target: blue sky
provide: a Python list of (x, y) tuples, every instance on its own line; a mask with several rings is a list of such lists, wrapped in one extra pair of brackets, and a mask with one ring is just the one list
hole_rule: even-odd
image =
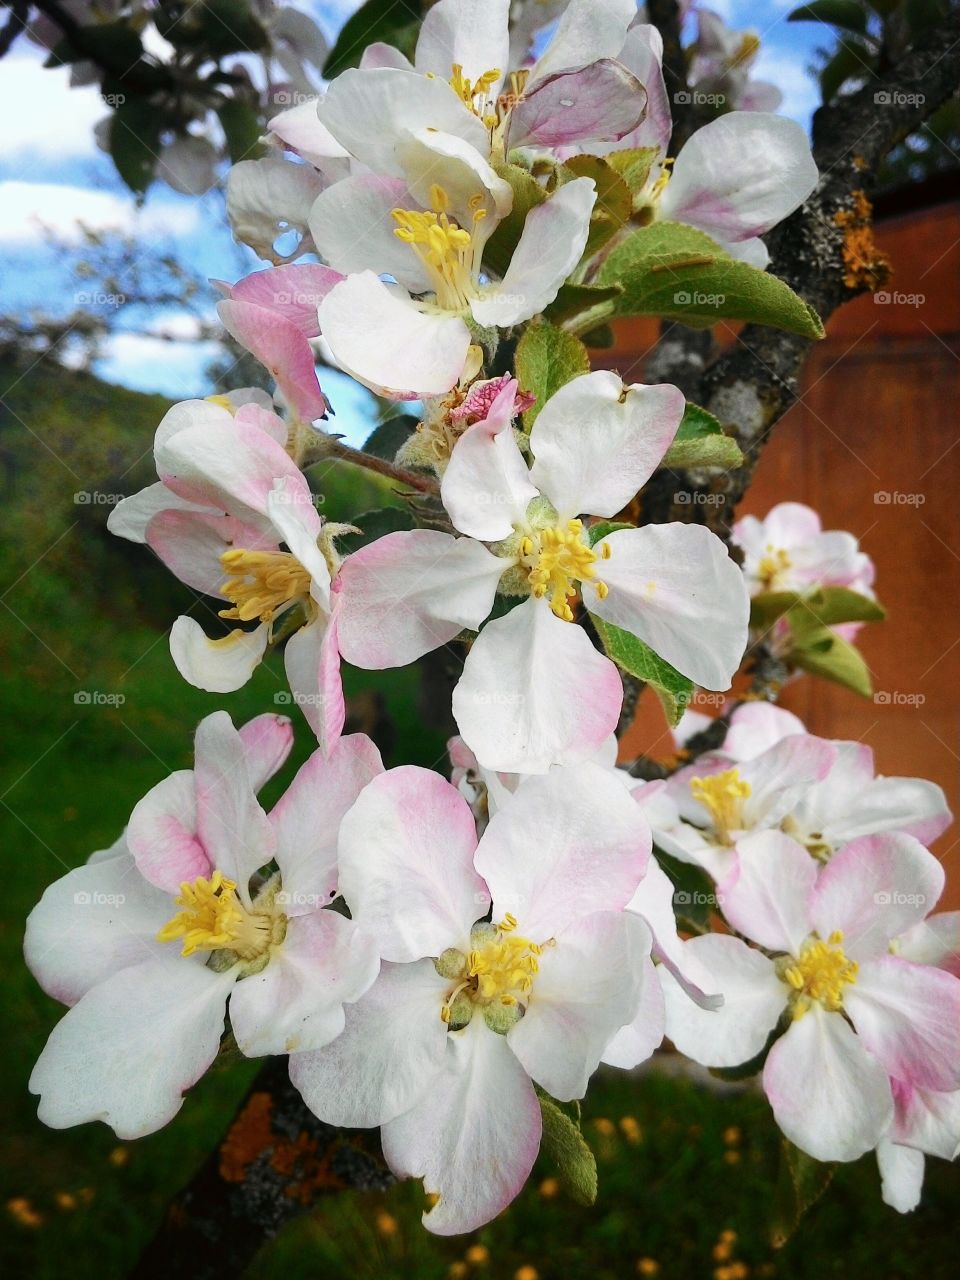
[[(226, 224), (221, 193), (214, 191), (201, 198), (180, 196), (157, 182), (140, 210), (119, 180), (108, 157), (97, 148), (92, 128), (107, 113), (95, 87), (69, 89), (67, 70), (44, 70), (42, 52), (22, 39), (0, 64), (0, 118), (5, 122), (0, 147), (0, 308), (7, 313), (36, 309), (69, 313), (75, 305), (74, 286), (45, 242), (37, 218), (67, 239), (75, 238), (78, 218), (104, 231), (123, 230), (171, 248), (189, 267), (206, 276), (234, 279), (262, 264), (249, 251), (233, 242)], [(103, 377), (127, 386), (183, 398), (208, 392), (204, 369), (213, 351), (195, 340), (191, 318), (182, 312), (156, 313), (147, 319), (147, 328), (177, 337), (175, 342), (128, 330), (145, 326), (142, 314), (126, 322), (121, 310), (114, 335), (97, 370)], [(776, 82), (784, 94), (783, 112), (807, 125), (817, 102), (817, 89), (807, 70), (817, 44), (829, 42), (829, 33), (812, 24), (788, 24), (784, 18), (799, 0), (715, 0), (711, 6), (734, 27), (755, 27), (763, 41), (756, 76)], [(369, 417), (369, 397), (348, 379), (326, 375), (324, 382), (337, 409), (336, 429), (356, 441), (363, 437)], [(312, 12), (331, 39), (356, 4), (355, 0), (302, 0), (296, 6)]]

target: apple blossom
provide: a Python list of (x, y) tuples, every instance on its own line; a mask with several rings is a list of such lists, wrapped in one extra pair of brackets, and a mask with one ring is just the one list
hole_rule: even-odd
[(944, 971), (913, 963), (890, 951), (891, 941), (927, 916), (943, 889), (944, 872), (938, 861), (911, 836), (896, 834), (865, 837), (851, 842), (820, 872), (803, 847), (780, 832), (766, 831), (739, 842), (734, 872), (718, 886), (718, 897), (729, 924), (761, 950), (732, 935), (704, 935), (686, 944), (711, 971), (725, 999), (722, 1008), (707, 1012), (688, 1000), (668, 971), (659, 971), (667, 1007), (667, 1033), (681, 1051), (706, 1066), (737, 1067), (763, 1054), (772, 1035), (778, 1035), (766, 1056), (762, 1082), (779, 1127), (793, 1143), (818, 1160), (852, 1160), (878, 1145), (895, 1115), (890, 1077), (917, 1088), (942, 1092), (960, 1088), (960, 981)]
[(776, 112), (782, 101), (783, 93), (772, 83), (751, 78), (750, 72), (760, 50), (759, 34), (753, 29), (738, 31), (729, 28), (720, 15), (702, 7), (697, 7), (698, 38), (689, 50), (688, 83), (701, 94), (716, 95), (721, 99), (719, 106), (744, 111)]
[(182, 676), (196, 686), (216, 693), (240, 689), (261, 661), (280, 618), (302, 609), (302, 621), (286, 643), (284, 661), (294, 698), (325, 748), (339, 736), (344, 717), (330, 568), (317, 540), (327, 538), (306, 480), (286, 452), (287, 427), (280, 419), (253, 403), (240, 407), (235, 415), (216, 401), (187, 401), (173, 407), (162, 420), (155, 439), (155, 455), (160, 481), (117, 505), (107, 523), (114, 534), (147, 544), (188, 587), (228, 602), (220, 616), (230, 621), (258, 623), (252, 631), (237, 626), (222, 638), (209, 639), (195, 619), (183, 614), (174, 624), (170, 636), (171, 654)]
[(614, 373), (599, 371), (569, 381), (543, 407), (529, 436), (533, 465), (525, 463), (511, 427), (517, 384), (512, 380), (498, 395), (487, 417), (468, 428), (455, 446), (441, 483), (441, 496), (459, 537), (432, 529), (389, 534), (351, 555), (340, 572), (340, 647), (349, 662), (375, 669), (406, 664), (455, 638), (464, 628), (480, 629), (498, 591), (524, 600), (486, 625), (470, 649), (452, 702), (461, 735), (485, 768), (509, 772), (543, 772), (553, 764), (588, 758), (614, 730), (623, 699), (619, 672), (573, 621), (572, 604), (580, 589), (589, 612), (636, 635), (682, 672), (708, 687), (725, 688), (739, 664), (746, 638), (747, 600), (739, 571), (716, 536), (698, 525), (672, 524), (609, 531), (592, 548), (579, 513), (611, 518), (630, 500), (656, 467), (676, 432), (683, 410), (683, 395), (673, 386), (624, 385)]
[(840, 531), (823, 531), (820, 518), (814, 510), (800, 503), (784, 502), (773, 507), (763, 520), (747, 515), (734, 524), (732, 538), (744, 553), (743, 567), (751, 596), (766, 592), (791, 592), (808, 593), (825, 586), (842, 586), (871, 597), (875, 571), (871, 559), (861, 551), (853, 534)]
[[(541, 1137), (540, 1109), (533, 1082), (561, 1101), (580, 1097), (612, 1038), (635, 1021), (652, 975), (649, 932), (640, 918), (624, 910), (646, 871), (650, 850), (648, 825), (624, 788), (594, 764), (527, 779), (493, 817), (478, 844), (471, 810), (456, 788), (429, 770), (404, 765), (372, 780), (343, 821), (339, 841), (340, 887), (356, 925), (375, 938), (385, 964), (369, 993), (348, 1010), (344, 1033), (324, 1049), (291, 1055), (291, 1078), (311, 1110), (328, 1123), (364, 1127), (380, 1125), (386, 1161), (399, 1176), (418, 1176), (439, 1199), (423, 1222), (440, 1235), (468, 1231), (488, 1221), (516, 1196), (530, 1172)], [(659, 1041), (663, 1026), (653, 1025), (632, 1047), (646, 1056)]]
[[(237, 731), (225, 712), (215, 712), (197, 727), (195, 769), (175, 772), (152, 789), (135, 807), (123, 840), (50, 886), (27, 922), (25, 960), (46, 992), (72, 1007), (54, 1030), (33, 1072), (29, 1088), (40, 1097), (39, 1118), (56, 1129), (95, 1119), (105, 1120), (122, 1139), (143, 1136), (169, 1122), (182, 1106), (182, 1094), (203, 1074), (218, 1052), (228, 1000), (231, 1027), (240, 1049), (250, 1057), (324, 1046), (344, 1025), (343, 1004), (357, 1000), (372, 984), (380, 967), (376, 947), (349, 919), (323, 908), (336, 895), (336, 836), (340, 820), (365, 785), (383, 769), (377, 750), (363, 734), (342, 738), (326, 759), (318, 750), (304, 765), (268, 817), (255, 794), (283, 763), (293, 742), (289, 720), (265, 714)], [(279, 872), (264, 879), (258, 871), (275, 861)]]

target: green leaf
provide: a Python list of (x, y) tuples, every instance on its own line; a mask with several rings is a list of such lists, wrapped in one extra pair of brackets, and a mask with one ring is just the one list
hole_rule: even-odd
[(646, 186), (652, 166), (660, 154), (660, 148), (652, 147), (629, 148), (610, 153), (605, 157), (608, 163), (624, 179), (633, 197), (641, 194)]
[(576, 320), (589, 325), (600, 322), (607, 316), (613, 314), (616, 308), (611, 304), (618, 298), (622, 291), (619, 285), (601, 286), (567, 283), (562, 285), (555, 300), (542, 312), (546, 318), (556, 324)]
[(414, 526), (414, 520), (411, 512), (406, 507), (389, 507), (372, 510), (355, 517), (351, 522), (361, 531), (356, 534), (343, 534), (338, 539), (339, 548), (345, 553), (351, 553), (385, 535), (393, 532), (411, 530)]
[(813, 309), (779, 279), (744, 262), (734, 260), (719, 244), (697, 229), (679, 223), (661, 222), (634, 231), (609, 252), (594, 282), (600, 285), (620, 284), (624, 290), (616, 305), (617, 315), (654, 315), (681, 321), (691, 327), (708, 327), (723, 318), (740, 319), (769, 325), (810, 338), (823, 338), (823, 326)]
[(142, 194), (152, 181), (160, 147), (161, 115), (145, 98), (129, 97), (117, 106), (110, 121), (109, 138), (109, 150), (118, 172), (128, 187), (137, 194)]
[(219, 106), (217, 113), (225, 135), (229, 157), (232, 163), (237, 163), (246, 158), (253, 158), (257, 152), (260, 136), (262, 131), (260, 118), (256, 110), (249, 104), (236, 99), (229, 99)]
[(835, 1165), (818, 1162), (785, 1139), (782, 1139), (780, 1167), (776, 1189), (770, 1236), (774, 1248), (782, 1248), (790, 1239), (803, 1217), (822, 1196), (831, 1182), (835, 1169)]
[(835, 586), (819, 588), (807, 594), (788, 592), (766, 592), (754, 597), (751, 603), (751, 626), (764, 630), (780, 617), (789, 614), (791, 622), (796, 628), (817, 628), (849, 622), (869, 622), (882, 621), (886, 615), (884, 609), (877, 601), (844, 587)]
[(628, 221), (632, 213), (633, 200), (630, 189), (626, 182), (605, 159), (590, 155), (580, 155), (571, 158), (561, 168), (561, 177), (590, 177), (596, 185), (596, 199), (591, 216), (590, 228), (582, 259), (590, 258), (611, 239)]
[(611, 624), (591, 613), (591, 620), (607, 654), (622, 670), (652, 686), (662, 705), (669, 724), (673, 727), (678, 723), (693, 695), (695, 686), (691, 680), (681, 674), (632, 633)]
[(589, 526), (587, 530), (589, 542), (591, 547), (609, 534), (624, 529), (631, 529), (636, 527), (628, 522), (600, 520)]
[(715, 466), (729, 469), (742, 465), (743, 455), (736, 441), (724, 433), (722, 425), (716, 417), (692, 402), (687, 402), (678, 432), (660, 465), (667, 468), (680, 468), (700, 466)]
[(346, 20), (323, 68), (323, 78), (330, 80), (347, 68), (357, 66), (367, 46), (378, 41), (396, 46), (403, 52), (412, 52), (421, 19), (421, 7), (417, 0), (367, 0), (364, 4)]
[(790, 662), (811, 674), (820, 676), (866, 697), (872, 695), (872, 683), (869, 668), (859, 651), (851, 644), (825, 626), (818, 627), (795, 626), (792, 616), (787, 615), (793, 632)]
[(513, 367), (521, 389), (536, 395), (535, 403), (523, 414), (525, 430), (530, 431), (542, 407), (556, 391), (576, 376), (590, 371), (590, 359), (584, 344), (575, 336), (543, 320), (530, 325), (524, 332), (516, 348)]
[(865, 9), (855, 0), (812, 0), (812, 2), (801, 6), (791, 12), (787, 18), (787, 22), (815, 21), (858, 33), (865, 33), (867, 28), (867, 15)]
[(398, 451), (407, 441), (418, 425), (418, 419), (412, 415), (401, 414), (394, 416), (379, 424), (368, 437), (363, 446), (363, 452), (367, 453), (391, 462), (395, 459)]
[(717, 895), (716, 886), (705, 871), (695, 865), (683, 862), (657, 847), (655, 854), (658, 863), (674, 886), (673, 903), (675, 913), (688, 932), (700, 934), (710, 931), (711, 917), (717, 906)]
[[(117, 73), (130, 69), (139, 61), (143, 52), (141, 37), (125, 19), (107, 23), (89, 25), (81, 28), (83, 34), (96, 48), (101, 58), (101, 64)], [(89, 53), (77, 50), (65, 38), (57, 43), (44, 64), (45, 67), (53, 67), (89, 59)]]
[(846, 81), (852, 77), (859, 78), (870, 75), (875, 69), (876, 60), (873, 51), (863, 42), (853, 38), (840, 40), (836, 51), (820, 73), (821, 97), (826, 104), (834, 97)]
[(483, 265), (501, 276), (505, 274), (522, 233), (527, 215), (532, 209), (547, 200), (547, 192), (533, 177), (529, 171), (516, 164), (505, 162), (494, 165), (497, 174), (509, 184), (513, 192), (513, 200), (510, 213), (499, 223), (484, 246), (483, 255)]
[(556, 1165), (560, 1182), (573, 1200), (586, 1207), (594, 1204), (597, 1194), (597, 1170), (595, 1158), (579, 1127), (579, 1104), (560, 1104), (537, 1087), (536, 1091), (540, 1105), (542, 1118), (542, 1150)]

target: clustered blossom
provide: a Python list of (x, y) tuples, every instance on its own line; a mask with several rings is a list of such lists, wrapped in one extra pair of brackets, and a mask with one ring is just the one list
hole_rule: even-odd
[[(380, 1127), (386, 1163), (435, 1198), (424, 1224), (442, 1235), (475, 1229), (503, 1210), (523, 1187), (541, 1145), (541, 1106), (582, 1098), (599, 1063), (632, 1069), (667, 1036), (683, 1054), (710, 1067), (755, 1067), (783, 1134), (816, 1160), (849, 1160), (876, 1150), (886, 1201), (905, 1211), (918, 1202), (925, 1155), (955, 1156), (960, 1139), (960, 915), (933, 914), (944, 873), (928, 847), (951, 821), (941, 789), (919, 779), (878, 777), (866, 746), (816, 738), (790, 713), (749, 701), (732, 712), (724, 742), (663, 780), (642, 783), (617, 765), (617, 730), (630, 660), (681, 684), (728, 690), (745, 654), (752, 597), (841, 587), (871, 596), (873, 568), (850, 534), (824, 533), (814, 512), (792, 503), (734, 528), (743, 566), (700, 524), (632, 524), (624, 517), (680, 432), (687, 405), (679, 389), (576, 368), (525, 384), (518, 346), (560, 294), (590, 287), (598, 189), (565, 162), (645, 148), (651, 165), (633, 193), (633, 232), (659, 220), (692, 225), (720, 251), (764, 265), (763, 234), (810, 195), (818, 175), (799, 127), (759, 111), (721, 116), (694, 134), (674, 161), (660, 37), (629, 0), (517, 5), (512, 29), (509, 0), (438, 0), (424, 19), (413, 60), (380, 43), (318, 96), (271, 121), (268, 157), (235, 165), (227, 194), (234, 232), (274, 265), (221, 288), (223, 324), (273, 375), (275, 394), (249, 390), (174, 405), (155, 433), (156, 482), (115, 507), (109, 529), (149, 548), (198, 598), (170, 629), (171, 658), (186, 681), (211, 693), (230, 694), (280, 645), (289, 689), (317, 745), (269, 813), (257, 796), (288, 758), (294, 727), (271, 714), (238, 728), (219, 710), (197, 727), (193, 766), (165, 777), (137, 804), (119, 841), (51, 886), (27, 921), (26, 959), (43, 988), (68, 1006), (30, 1078), (43, 1121), (58, 1128), (100, 1118), (128, 1139), (170, 1122), (188, 1089), (216, 1059), (226, 1024), (244, 1055), (288, 1055), (291, 1078), (310, 1110), (329, 1124)], [(323, 521), (304, 470), (332, 448), (314, 357), (318, 344), (345, 372), (392, 399), (423, 402), (421, 423), (387, 471), (422, 484), (421, 524), (343, 548), (361, 529)], [(463, 660), (453, 696), (452, 778), (406, 763), (387, 769), (365, 734), (346, 734), (340, 660), (371, 670), (403, 666), (443, 647)], [(680, 860), (708, 877), (726, 932), (691, 933), (666, 868)], [(701, 10), (700, 82), (744, 71), (713, 16)], [(536, 189), (521, 208), (513, 169)]]

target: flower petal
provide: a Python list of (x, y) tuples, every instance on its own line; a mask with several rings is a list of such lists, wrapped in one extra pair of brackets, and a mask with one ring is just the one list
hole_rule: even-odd
[(444, 1062), (448, 1029), (439, 1015), (450, 983), (438, 975), (431, 959), (407, 964), (383, 963), (377, 980), (365, 995), (345, 1008), (345, 1030), (322, 1050), (291, 1055), (290, 1078), (312, 1112), (329, 1124), (351, 1127), (373, 1127), (388, 1122), (413, 1106), (430, 1088)]
[(649, 1059), (662, 1042), (665, 1032), (665, 1003), (656, 967), (648, 956), (641, 964), (641, 1003), (632, 1022), (621, 1027), (606, 1047), (601, 1060), (604, 1064), (630, 1070)]
[(891, 1122), (893, 1102), (889, 1080), (880, 1063), (866, 1052), (856, 1035), (841, 1015), (825, 1011), (815, 1004), (800, 1018), (793, 1021), (785, 1034), (772, 1046), (763, 1071), (763, 1086), (779, 1126), (788, 1139), (813, 1158), (822, 1161), (852, 1161), (875, 1146)]
[(759, 755), (786, 737), (805, 734), (806, 730), (801, 720), (792, 713), (769, 703), (753, 701), (742, 704), (735, 709), (730, 718), (730, 726), (723, 742), (723, 753), (734, 760), (744, 761)]
[(646, 92), (640, 80), (619, 61), (601, 59), (590, 64), (559, 72), (540, 79), (510, 112), (507, 150), (521, 147), (550, 148), (564, 147), (574, 143), (616, 142), (637, 127), (644, 115), (646, 104)]
[(594, 62), (602, 58), (616, 58), (623, 45), (627, 30), (637, 15), (635, 0), (570, 0), (563, 12), (545, 52), (537, 61), (532, 69), (528, 87), (541, 80), (549, 73)]
[(877, 1146), (877, 1158), (881, 1179), (882, 1201), (902, 1214), (910, 1212), (920, 1204), (925, 1168), (924, 1153), (884, 1139)]
[(393, 234), (398, 224), (389, 216), (393, 208), (409, 208), (414, 203), (404, 179), (382, 177), (375, 174), (362, 174), (347, 178), (330, 186), (315, 200), (310, 217), (311, 232), (319, 254), (339, 273), (349, 274), (370, 269), (378, 275), (390, 275), (411, 292), (419, 293), (431, 290), (430, 278), (415, 252)]
[(196, 794), (193, 771), (181, 770), (171, 774), (150, 790), (136, 805), (131, 815), (127, 831), (127, 843), (139, 871), (149, 883), (169, 894), (176, 896), (182, 883), (211, 873), (210, 859), (197, 834)]
[(609, 546), (611, 555), (601, 570), (610, 592), (605, 600), (591, 599), (590, 612), (636, 635), (687, 677), (708, 689), (727, 689), (740, 663), (746, 643), (749, 601), (740, 570), (730, 558), (722, 542), (703, 526), (671, 523), (615, 532), (600, 541), (599, 547)]
[(541, 1134), (540, 1106), (531, 1082), (503, 1037), (488, 1030), (481, 1018), (475, 1018), (461, 1031), (448, 1034), (445, 1066), (416, 1106), (382, 1128), (383, 1156), (397, 1176), (423, 1178), (425, 1192), (439, 1194), (439, 1201), (422, 1219), (428, 1230), (441, 1235), (457, 1234), (481, 1227), (511, 1202), (524, 1185), (538, 1153)]
[(284, 664), (293, 699), (302, 711), (306, 720), (315, 733), (322, 750), (329, 751), (338, 738), (345, 722), (346, 710), (340, 672), (340, 661), (336, 619), (319, 616), (311, 623), (299, 629), (288, 639), (284, 651)]
[(340, 888), (355, 920), (364, 931), (376, 938), (384, 960), (407, 961), (438, 955), (449, 947), (466, 943), (472, 924), (486, 913), (490, 899), (486, 885), (474, 869), (476, 830), (471, 810), (454, 786), (431, 771), (415, 766), (401, 766), (373, 778), (341, 822), (339, 846)]
[(269, 638), (269, 627), (265, 623), (250, 631), (235, 629), (225, 636), (214, 640), (208, 638), (198, 623), (187, 615), (181, 615), (173, 624), (170, 634), (170, 650), (175, 666), (183, 678), (193, 686), (211, 692), (232, 692), (242, 687), (262, 660)]
[(477, 629), (492, 608), (499, 579), (509, 563), (470, 538), (455, 538), (438, 530), (414, 530), (388, 534), (347, 557), (340, 572), (339, 645), (344, 657), (353, 664), (368, 669), (402, 666), (452, 640), (462, 629)]
[(243, 979), (235, 987), (230, 1000), (231, 1027), (242, 1052), (248, 1057), (304, 1052), (323, 1048), (344, 1030), (344, 1004), (358, 1000), (374, 982), (379, 970), (379, 957), (373, 940), (364, 936), (351, 921), (333, 911), (317, 910), (289, 921), (284, 941), (271, 952), (269, 962), (264, 969)]
[(453, 65), (459, 65), (465, 78), (474, 83), (487, 72), (498, 70), (501, 77), (491, 85), (489, 92), (495, 98), (508, 65), (509, 53), (508, 23), (510, 0), (439, 0), (424, 17), (416, 45), (415, 66), (419, 73), (450, 80)]
[(540, 942), (564, 932), (585, 915), (622, 910), (632, 897), (647, 866), (651, 847), (650, 829), (641, 811), (621, 784), (599, 765), (582, 763), (527, 778), (503, 807), (492, 817), (477, 847), (475, 864), (493, 899), (495, 921), (510, 912), (518, 919), (520, 932)]
[(532, 430), (530, 442), (535, 459), (530, 473), (534, 483), (558, 511), (561, 520), (581, 514), (612, 517), (625, 507), (652, 474), (676, 434), (686, 404), (682, 392), (669, 385), (624, 384), (615, 373), (602, 370), (573, 378), (544, 404)]
[(319, 336), (317, 312), (320, 303), (333, 286), (343, 279), (339, 272), (321, 264), (295, 264), (250, 273), (229, 288), (229, 297), (235, 300), (254, 304), (286, 318), (308, 339)]
[(734, 869), (718, 888), (718, 898), (725, 917), (735, 930), (770, 950), (796, 955), (811, 932), (810, 917), (810, 899), (818, 874), (817, 862), (801, 845), (780, 831), (761, 831), (738, 842), (736, 849), (737, 857)]
[[(270, 372), (287, 402), (301, 420), (307, 422), (326, 417), (328, 407), (317, 379), (313, 351), (298, 325), (278, 312), (249, 302), (226, 300), (217, 305), (218, 314), (227, 331)], [(342, 288), (342, 282), (332, 286)]]
[(593, 647), (583, 628), (557, 618), (543, 601), (532, 597), (502, 617), (487, 623), (471, 648), (453, 695), (453, 713), (461, 735), (485, 768), (506, 772), (543, 773), (554, 764), (589, 759), (616, 726), (623, 699), (621, 679), (615, 665)]
[(711, 974), (696, 958), (685, 942), (679, 938), (673, 901), (683, 902), (683, 896), (676, 891), (673, 883), (652, 856), (642, 880), (626, 908), (645, 920), (653, 935), (653, 957), (666, 967), (691, 999), (705, 1009), (718, 1008), (723, 1002), (723, 997), (714, 992)]

